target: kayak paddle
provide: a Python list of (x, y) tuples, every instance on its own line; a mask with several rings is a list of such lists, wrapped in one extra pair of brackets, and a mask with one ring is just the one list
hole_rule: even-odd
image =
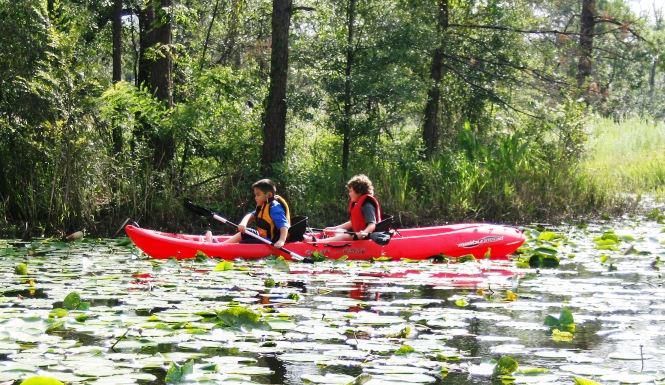
[[(204, 216), (208, 216), (222, 223), (227, 224), (236, 228), (237, 230), (238, 225), (222, 217), (216, 213), (211, 210), (204, 207), (193, 204), (192, 202), (187, 200), (184, 203), (185, 208), (199, 215)], [(309, 259), (302, 256), (283, 247), (277, 248), (274, 243), (269, 240), (264, 238), (257, 234), (252, 232), (245, 229), (244, 233), (262, 242), (272, 246), (279, 250), (288, 254), (292, 257), (291, 258), (297, 261), (309, 262)]]

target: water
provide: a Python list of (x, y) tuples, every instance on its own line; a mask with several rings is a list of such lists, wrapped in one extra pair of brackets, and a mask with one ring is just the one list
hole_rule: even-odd
[[(660, 260), (665, 260), (665, 226), (648, 220), (625, 218), (581, 228), (570, 226), (549, 229), (566, 237), (548, 242), (531, 241), (532, 249), (545, 245), (556, 249), (562, 263), (555, 269), (519, 268), (516, 261), (481, 261), (462, 263), (329, 262), (287, 265), (275, 261), (235, 262), (232, 270), (214, 271), (219, 261), (154, 261), (112, 239), (65, 244), (42, 239), (32, 244), (0, 240), (0, 384), (12, 384), (36, 374), (47, 375), (71, 384), (162, 384), (168, 381), (193, 384), (255, 384), (347, 383), (386, 384), (397, 383), (480, 384), (501, 383), (492, 376), (495, 360), (507, 354), (519, 362), (514, 383), (571, 384), (576, 376), (604, 383), (665, 383), (665, 296)], [(238, 329), (215, 326), (229, 304), (241, 305), (260, 314), (264, 329), (241, 323)], [(562, 309), (570, 309), (576, 322), (572, 340), (553, 340), (551, 329), (543, 323), (547, 315), (558, 317)], [(613, 250), (599, 250), (593, 240), (611, 228), (624, 239)], [(52, 309), (66, 306), (65, 296), (75, 291), (90, 307), (58, 314)], [(18, 263), (27, 262), (29, 275), (18, 275), (14, 270)], [(178, 366), (188, 374), (179, 377)], [(273, 279), (276, 287), (265, 287)]]

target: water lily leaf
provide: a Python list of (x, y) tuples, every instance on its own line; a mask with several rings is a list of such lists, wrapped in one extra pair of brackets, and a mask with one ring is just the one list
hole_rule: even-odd
[(64, 385), (63, 383), (56, 379), (51, 377), (41, 376), (34, 376), (22, 381), (20, 385)]
[(400, 348), (395, 351), (395, 355), (407, 355), (411, 353), (415, 352), (415, 349), (412, 347), (408, 345), (402, 345)]
[(72, 292), (67, 295), (63, 301), (63, 305), (66, 309), (70, 310), (74, 310), (78, 309), (81, 303), (81, 298), (78, 292)]
[(550, 372), (549, 371), (549, 369), (540, 367), (522, 367), (517, 370), (516, 369), (515, 374), (526, 375), (530, 376), (533, 375), (538, 375), (546, 373)]
[(223, 262), (218, 263), (213, 270), (213, 271), (217, 272), (222, 271), (232, 270), (234, 269), (234, 265), (233, 262), (229, 261), (221, 261)]
[(558, 239), (565, 239), (565, 235), (550, 231), (543, 231), (538, 235), (537, 240), (542, 241), (552, 241)]
[(510, 356), (502, 356), (498, 361), (494, 369), (493, 374), (495, 376), (503, 376), (510, 375), (517, 370), (518, 366), (518, 362), (514, 358)]
[(26, 275), (29, 273), (28, 270), (28, 265), (25, 263), (18, 263), (15, 267), (15, 274), (18, 275)]
[(182, 365), (175, 364), (177, 363), (172, 362), (166, 374), (165, 382), (171, 384), (176, 384), (182, 382), (185, 376), (193, 372), (194, 361), (188, 361)]
[(542, 246), (535, 249), (534, 248), (534, 253), (547, 255), (551, 256), (555, 256), (558, 254), (558, 250), (552, 247), (551, 247)]
[(232, 306), (217, 313), (217, 320), (224, 326), (236, 329), (244, 328), (245, 329), (264, 328), (268, 327), (266, 323), (261, 321), (261, 315), (247, 308), (240, 306)]
[(575, 383), (575, 385), (601, 385), (601, 384), (595, 381), (580, 377), (573, 377), (573, 379)]
[(469, 302), (464, 298), (460, 298), (455, 301), (455, 305), (459, 307), (465, 307), (469, 305)]
[(572, 341), (573, 337), (573, 334), (569, 332), (565, 331), (561, 331), (558, 329), (553, 329), (551, 338), (553, 341), (562, 342), (567, 342)]
[(562, 309), (560, 313), (559, 320), (559, 321), (561, 325), (567, 325), (574, 324), (574, 322), (573, 315), (571, 311), (567, 309)]

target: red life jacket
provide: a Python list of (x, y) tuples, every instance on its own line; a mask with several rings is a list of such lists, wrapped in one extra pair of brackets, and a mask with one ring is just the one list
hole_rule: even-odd
[(350, 222), (351, 220), (352, 229), (355, 233), (364, 230), (367, 226), (362, 211), (362, 207), (366, 199), (370, 199), (370, 200), (374, 205), (376, 209), (376, 217), (377, 223), (381, 221), (381, 211), (380, 206), (378, 200), (374, 196), (367, 194), (362, 194), (356, 202), (350, 201), (349, 206)]

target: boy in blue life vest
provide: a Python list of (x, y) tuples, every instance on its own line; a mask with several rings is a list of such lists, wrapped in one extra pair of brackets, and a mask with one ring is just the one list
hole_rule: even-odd
[[(372, 183), (368, 177), (362, 173), (353, 177), (348, 181), (347, 185), (349, 197), (349, 210), (350, 220), (342, 224), (332, 227), (326, 227), (323, 232), (336, 234), (325, 241), (340, 241), (366, 239), (375, 229), (377, 223), (381, 221), (381, 210), (379, 202), (373, 195), (374, 191)], [(341, 234), (340, 231), (346, 231)]]
[[(244, 233), (245, 230), (258, 232), (260, 236), (274, 242), (274, 246), (278, 248), (283, 247), (288, 235), (288, 230), (290, 226), (290, 214), (288, 205), (282, 197), (276, 194), (276, 185), (269, 179), (261, 179), (253, 184), (252, 188), (256, 205), (255, 211), (249, 213), (243, 218), (238, 226), (238, 233), (222, 243), (260, 243), (262, 242)], [(256, 222), (257, 230), (246, 228), (251, 220)]]

